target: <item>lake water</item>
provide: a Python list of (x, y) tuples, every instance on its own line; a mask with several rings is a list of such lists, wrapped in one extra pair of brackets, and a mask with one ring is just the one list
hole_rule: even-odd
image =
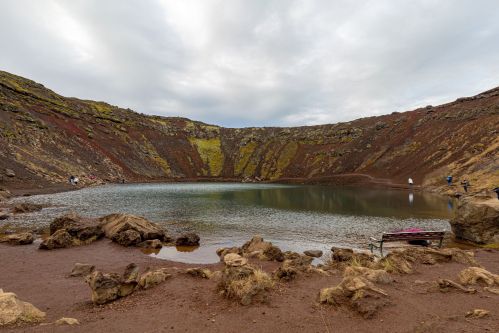
[(302, 251), (308, 249), (320, 249), (328, 252), (331, 246), (341, 246), (357, 248), (365, 248), (369, 238), (385, 232), (412, 227), (430, 230), (450, 230), (448, 220), (451, 216), (453, 203), (446, 198), (426, 193), (348, 187), (229, 183), (169, 183), (165, 184), (137, 184), (109, 185), (68, 192), (13, 199), (18, 202), (28, 201), (50, 206), (39, 212), (19, 215), (7, 221), (14, 227), (45, 227), (56, 217), (73, 210), (81, 215), (96, 217), (116, 212), (129, 213), (142, 216), (163, 226), (173, 234), (189, 231), (197, 232), (201, 238), (201, 248), (193, 250), (165, 247), (158, 253), (150, 254), (162, 258), (195, 263), (218, 262), (215, 249), (226, 246), (239, 246), (257, 233), (285, 250)]

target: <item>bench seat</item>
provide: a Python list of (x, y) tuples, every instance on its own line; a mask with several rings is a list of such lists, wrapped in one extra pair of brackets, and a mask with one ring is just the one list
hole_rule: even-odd
[(387, 233), (383, 233), (381, 239), (377, 239), (372, 237), (370, 238), (371, 242), (369, 245), (370, 250), (373, 253), (374, 248), (379, 248), (381, 255), (383, 255), (383, 247), (384, 243), (391, 242), (403, 241), (420, 240), (439, 240), (439, 247), (441, 247), (445, 235), (445, 231), (419, 231), (415, 232), (401, 232)]

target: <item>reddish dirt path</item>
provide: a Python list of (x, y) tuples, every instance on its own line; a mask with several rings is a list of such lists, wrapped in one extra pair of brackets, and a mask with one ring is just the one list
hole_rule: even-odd
[[(445, 293), (427, 291), (426, 285), (413, 284), (415, 280), (433, 281), (438, 278), (456, 279), (456, 274), (466, 266), (455, 263), (417, 267), (417, 273), (403, 276), (396, 276), (396, 282), (392, 285), (382, 287), (389, 293), (392, 304), (384, 309), (373, 319), (367, 320), (345, 308), (337, 309), (316, 303), (320, 288), (333, 286), (341, 280), (340, 272), (330, 277), (315, 275), (304, 275), (291, 282), (279, 284), (273, 293), (269, 304), (261, 305), (241, 306), (218, 295), (216, 291), (215, 281), (196, 278), (178, 274), (161, 285), (151, 289), (137, 292), (128, 297), (104, 306), (94, 306), (90, 301), (90, 290), (81, 278), (66, 277), (76, 261), (96, 264), (98, 270), (121, 272), (128, 263), (135, 262), (143, 269), (149, 266), (174, 267), (182, 268), (193, 266), (150, 258), (136, 249), (119, 247), (105, 239), (88, 246), (51, 251), (39, 251), (35, 245), (16, 247), (0, 244), (0, 287), (7, 291), (15, 292), (21, 299), (32, 303), (47, 313), (47, 322), (52, 322), (63, 316), (77, 318), (82, 324), (75, 327), (59, 327), (52, 324), (2, 329), (7, 332), (240, 332), (451, 332), (496, 332), (499, 328), (499, 296), (483, 291), (476, 294), (466, 294), (456, 291)], [(499, 273), (499, 251), (482, 251), (477, 251), (477, 260), (494, 273)], [(468, 311), (477, 308), (490, 310), (490, 317), (483, 319), (468, 319), (463, 315)], [(271, 271), (277, 267), (275, 263), (255, 262), (266, 271)], [(212, 269), (221, 269), (221, 264), (207, 266)]]

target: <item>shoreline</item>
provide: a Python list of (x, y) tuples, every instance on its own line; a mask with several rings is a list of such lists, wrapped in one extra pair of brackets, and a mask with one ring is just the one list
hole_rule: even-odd
[[(0, 276), (0, 284), (5, 291), (16, 293), (21, 300), (31, 303), (48, 314), (42, 324), (25, 324), (3, 327), (0, 331), (13, 332), (87, 332), (91, 331), (122, 332), (157, 332), (172, 331), (194, 332), (205, 331), (228, 332), (319, 332), (330, 331), (334, 326), (334, 332), (370, 332), (375, 331), (414, 332), (453, 331), (480, 332), (488, 331), (499, 324), (499, 310), (495, 305), (498, 296), (485, 291), (473, 294), (464, 293), (458, 290), (442, 291), (432, 289), (433, 281), (443, 278), (454, 279), (467, 265), (456, 262), (448, 262), (435, 265), (415, 265), (415, 272), (408, 274), (393, 274), (394, 283), (379, 285), (388, 295), (389, 305), (378, 310), (373, 318), (367, 319), (344, 306), (339, 307), (318, 303), (319, 290), (341, 283), (343, 273), (334, 269), (327, 275), (312, 272), (302, 273), (291, 281), (279, 281), (270, 293), (268, 301), (244, 306), (233, 300), (225, 298), (217, 292), (217, 280), (190, 276), (184, 272), (190, 268), (202, 268), (214, 271), (223, 270), (224, 264), (220, 262), (213, 264), (188, 264), (153, 258), (144, 254), (137, 248), (123, 247), (104, 238), (89, 245), (49, 251), (38, 250), (36, 244), (20, 246), (0, 244), (0, 251), (4, 260), (3, 272)], [(94, 264), (97, 270), (105, 272), (120, 272), (130, 263), (136, 263), (141, 271), (149, 269), (167, 269), (173, 276), (161, 284), (150, 289), (137, 291), (131, 295), (103, 305), (95, 305), (90, 301), (91, 290), (81, 277), (70, 277), (69, 273), (75, 262)], [(476, 259), (486, 268), (496, 274), (499, 266), (499, 250), (474, 250)], [(270, 274), (280, 266), (278, 262), (249, 259), (251, 264)], [(491, 311), (487, 317), (470, 321), (464, 314), (476, 308)], [(73, 326), (59, 326), (53, 323), (61, 317), (76, 318), (80, 324)]]
[[(406, 184), (393, 183), (387, 179), (377, 178), (362, 174), (345, 174), (327, 177), (315, 178), (283, 178), (275, 180), (261, 181), (246, 181), (240, 178), (211, 178), (209, 177), (187, 178), (144, 179), (127, 181), (123, 184), (163, 184), (186, 183), (220, 183), (261, 184), (306, 185), (329, 186), (354, 187), (365, 186), (369, 188), (377, 188), (391, 190), (415, 191), (419, 192), (434, 193), (445, 196), (445, 192), (436, 192), (434, 187), (427, 187), (416, 185), (411, 187)], [(110, 182), (98, 184), (85, 184), (81, 182), (76, 186), (64, 183), (56, 183), (41, 187), (30, 186), (26, 187), (21, 184), (9, 185), (5, 184), (1, 185), (6, 189), (9, 190), (13, 197), (19, 197), (46, 194), (52, 194), (73, 191), (91, 187), (95, 187), (112, 184), (117, 185), (122, 184), (118, 182)]]

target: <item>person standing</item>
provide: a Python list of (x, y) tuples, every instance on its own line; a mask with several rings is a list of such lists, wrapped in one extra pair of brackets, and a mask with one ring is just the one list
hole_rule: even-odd
[(469, 185), (468, 179), (467, 181), (466, 179), (461, 182), (461, 183), (465, 192), (467, 192)]
[(453, 177), (449, 175), (449, 176), (446, 177), (448, 185), (451, 186), (452, 185), (452, 181)]
[(408, 178), (408, 182), (409, 186), (411, 186), (412, 187), (414, 183), (413, 184), (413, 179), (412, 178)]

